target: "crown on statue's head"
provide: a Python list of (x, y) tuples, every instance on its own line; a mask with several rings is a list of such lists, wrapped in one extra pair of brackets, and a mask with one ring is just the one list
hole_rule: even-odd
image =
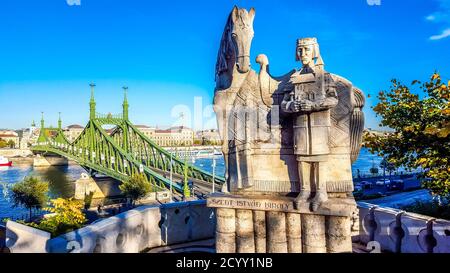
[(315, 38), (302, 38), (297, 40), (297, 46), (305, 46), (316, 45), (317, 43), (317, 39)]

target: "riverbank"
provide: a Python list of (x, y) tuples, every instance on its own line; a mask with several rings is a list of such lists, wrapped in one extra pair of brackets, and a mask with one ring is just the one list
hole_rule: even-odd
[(31, 157), (10, 157), (8, 158), (12, 163), (15, 166), (33, 166), (34, 156), (29, 156)]
[[(13, 166), (17, 166), (26, 167), (33, 166), (34, 162), (34, 160), (36, 156), (32, 155), (33, 156), (28, 156), (24, 157), (20, 156), (12, 157), (7, 157), (12, 163)], [(74, 161), (69, 160), (68, 163), (68, 165), (78, 165), (78, 163)], [(50, 167), (52, 166), (47, 166)]]
[(3, 156), (8, 158), (21, 157), (26, 157), (34, 155), (30, 149), (15, 149), (7, 148), (3, 148), (1, 149), (0, 150), (0, 156)]

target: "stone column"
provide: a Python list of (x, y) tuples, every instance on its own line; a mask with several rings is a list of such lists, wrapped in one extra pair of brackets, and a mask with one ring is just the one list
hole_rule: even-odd
[(302, 214), (301, 218), (302, 230), (302, 247), (303, 253), (326, 253), (327, 249), (326, 248), (325, 223), (325, 216), (309, 214)]
[(255, 247), (254, 232), (252, 212), (251, 210), (236, 210), (236, 249), (237, 253), (255, 253)]
[(334, 216), (328, 216), (326, 219), (326, 224), (327, 234), (326, 238), (327, 246), (327, 253), (352, 253), (351, 226), (351, 221), (350, 217)]
[(288, 253), (302, 253), (301, 227), (301, 215), (297, 213), (287, 213), (286, 215), (287, 229), (287, 237), (288, 249)]
[(269, 211), (266, 215), (267, 233), (267, 253), (287, 253), (288, 249), (287, 248), (286, 225), (286, 217), (284, 212)]
[(216, 253), (236, 253), (236, 244), (235, 240), (236, 232), (235, 209), (216, 208), (216, 213), (217, 217), (216, 234)]
[(255, 247), (256, 253), (266, 253), (266, 223), (265, 218), (266, 214), (265, 211), (253, 211), (253, 221), (254, 227), (255, 243)]

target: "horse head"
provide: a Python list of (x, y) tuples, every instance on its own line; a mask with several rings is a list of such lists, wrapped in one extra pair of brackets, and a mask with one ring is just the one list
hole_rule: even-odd
[(230, 33), (231, 39), (234, 46), (234, 50), (236, 62), (237, 70), (241, 73), (247, 73), (250, 69), (250, 49), (253, 37), (254, 37), (253, 23), (255, 14), (255, 9), (252, 7), (248, 13), (246, 9), (239, 9), (236, 7), (234, 7), (231, 15), (232, 21), (232, 27)]
[(254, 35), (253, 24), (255, 13), (255, 9), (251, 8), (249, 12), (245, 9), (240, 9), (235, 6), (230, 14), (223, 34), (216, 67), (216, 76), (224, 72), (232, 72), (234, 65), (236, 65), (237, 71), (241, 73), (247, 73), (250, 69), (250, 51), (252, 40)]

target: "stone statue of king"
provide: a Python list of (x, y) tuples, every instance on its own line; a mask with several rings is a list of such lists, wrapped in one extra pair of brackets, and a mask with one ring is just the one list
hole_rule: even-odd
[(295, 201), (298, 208), (300, 202), (307, 202), (310, 197), (312, 192), (316, 192), (311, 202), (311, 210), (316, 211), (322, 203), (328, 200), (326, 183), (330, 150), (329, 144), (331, 123), (331, 114), (330, 110), (338, 104), (338, 97), (335, 82), (330, 74), (323, 69), (324, 64), (321, 57), (318, 44), (316, 38), (304, 38), (297, 40), (296, 60), (302, 63), (302, 68), (291, 76), (290, 82), (287, 86), (283, 100), (281, 104), (281, 110), (286, 113), (294, 115), (294, 152), (298, 163), (299, 177), (301, 181), (300, 193)]

